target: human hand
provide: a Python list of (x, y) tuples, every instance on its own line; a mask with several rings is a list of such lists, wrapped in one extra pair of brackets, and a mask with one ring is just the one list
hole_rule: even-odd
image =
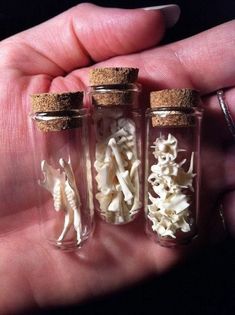
[[(235, 94), (233, 89), (235, 74), (233, 70), (234, 50), (233, 34), (234, 22), (228, 23), (194, 37), (162, 47), (148, 49), (159, 42), (164, 32), (164, 19), (160, 12), (156, 11), (103, 9), (87, 4), (83, 4), (42, 25), (3, 41), (0, 48), (1, 123), (1, 155), (2, 165), (0, 175), (1, 216), (0, 221), (0, 266), (1, 278), (0, 311), (5, 314), (37, 306), (63, 305), (78, 302), (89, 297), (105, 293), (143, 278), (153, 272), (160, 274), (178, 263), (183, 255), (183, 249), (168, 249), (156, 245), (145, 236), (142, 216), (128, 226), (114, 227), (98, 221), (93, 238), (77, 253), (64, 253), (53, 249), (47, 245), (40, 235), (30, 176), (33, 167), (29, 137), (27, 127), (30, 94), (44, 92), (58, 92), (83, 89), (88, 83), (87, 77), (88, 67), (95, 62), (97, 66), (128, 66), (140, 68), (140, 78), (148, 90), (178, 87), (191, 87), (202, 91), (205, 106), (203, 174), (203, 209), (205, 213), (203, 231), (209, 231), (209, 222), (215, 222), (217, 215), (214, 206), (219, 196), (224, 192), (234, 187), (233, 154), (234, 146), (224, 123), (224, 119), (213, 92), (220, 88), (230, 88), (226, 94), (228, 104), (232, 104)], [(230, 223), (235, 221), (231, 206), (235, 203), (234, 193), (230, 193), (231, 203), (225, 201), (225, 214), (230, 216)], [(234, 225), (230, 224), (229, 228), (234, 233)], [(218, 127), (222, 131), (215, 137)], [(212, 238), (215, 232), (211, 230)]]

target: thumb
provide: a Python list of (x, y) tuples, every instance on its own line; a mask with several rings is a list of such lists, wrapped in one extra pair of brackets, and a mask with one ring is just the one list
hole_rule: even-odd
[(177, 5), (141, 9), (122, 9), (104, 8), (93, 5), (94, 4), (83, 3), (38, 26), (14, 36), (14, 40), (18, 39), (20, 42), (29, 46), (35, 51), (52, 62), (64, 72), (69, 72), (76, 68), (88, 65), (95, 62), (104, 60), (114, 56), (132, 53), (151, 47), (158, 43), (164, 34), (165, 26), (169, 19), (169, 15), (176, 15), (170, 18), (176, 22), (179, 16), (179, 9)]

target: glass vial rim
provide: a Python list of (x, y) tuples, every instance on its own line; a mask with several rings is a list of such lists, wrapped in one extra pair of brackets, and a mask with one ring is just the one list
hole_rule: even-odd
[(29, 115), (31, 119), (36, 120), (45, 121), (49, 121), (54, 119), (67, 118), (81, 118), (89, 116), (89, 109), (87, 108), (82, 108), (80, 109), (75, 109), (67, 111), (59, 111), (41, 112), (33, 112)]
[(141, 92), (142, 88), (141, 84), (139, 83), (127, 83), (123, 84), (106, 84), (96, 85), (92, 85), (87, 88), (87, 93), (88, 95), (94, 93), (92, 92), (107, 93), (114, 93), (112, 92), (117, 91), (124, 92), (122, 91), (134, 92)]
[(169, 106), (165, 106), (163, 107), (158, 107), (150, 108), (152, 107), (147, 108), (145, 112), (145, 116), (149, 117), (156, 114), (163, 114), (161, 113), (170, 114), (177, 114), (182, 115), (180, 114), (187, 115), (193, 115), (200, 116), (203, 114), (204, 110), (203, 108), (198, 106), (196, 107), (189, 107)]

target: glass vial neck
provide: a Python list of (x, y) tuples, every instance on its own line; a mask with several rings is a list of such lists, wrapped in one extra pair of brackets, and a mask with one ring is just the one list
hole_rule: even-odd
[(138, 103), (138, 95), (141, 90), (140, 84), (134, 83), (129, 84), (114, 84), (104, 85), (90, 86), (88, 89), (88, 93), (91, 102), (93, 106), (101, 106), (105, 107), (116, 106), (131, 106), (135, 107)]
[(81, 121), (89, 115), (89, 112), (87, 108), (83, 108), (81, 109), (72, 110), (64, 111), (38, 112), (30, 114), (32, 120), (34, 120), (38, 129), (43, 132), (54, 131), (60, 131), (75, 128), (77, 128), (81, 126)]

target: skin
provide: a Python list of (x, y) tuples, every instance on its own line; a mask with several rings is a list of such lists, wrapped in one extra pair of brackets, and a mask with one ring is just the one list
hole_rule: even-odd
[[(221, 88), (226, 89), (226, 97), (232, 116), (235, 121), (235, 72), (234, 68), (235, 52), (235, 21), (229, 22), (190, 38), (164, 46), (156, 46), (163, 36), (165, 29), (163, 16), (157, 11), (106, 9), (87, 4), (82, 4), (43, 24), (0, 42), (0, 118), (1, 167), (0, 184), (1, 215), (0, 222), (0, 276), (1, 280), (0, 301), (0, 314), (11, 314), (37, 307), (44, 307), (76, 303), (130, 284), (152, 274), (160, 275), (182, 261), (185, 257), (212, 242), (218, 242), (224, 237), (223, 228), (217, 209), (218, 200), (223, 201), (224, 213), (228, 232), (234, 236), (235, 232), (235, 167), (235, 143), (229, 133), (215, 95), (215, 91)], [(94, 235), (81, 251), (73, 253), (65, 253), (51, 248), (40, 235), (38, 212), (35, 206), (35, 193), (32, 186), (32, 176), (33, 165), (27, 116), (30, 110), (29, 94), (44, 92), (58, 92), (83, 89), (88, 83), (87, 75), (90, 66), (128, 66), (140, 68), (140, 81), (146, 86), (146, 91), (168, 88), (190, 87), (201, 91), (205, 116), (203, 127), (203, 136), (202, 221), (200, 227), (201, 236), (195, 244), (186, 248), (171, 249), (158, 246), (146, 237), (144, 231), (144, 220), (142, 216), (127, 227), (112, 227), (98, 220)]]

